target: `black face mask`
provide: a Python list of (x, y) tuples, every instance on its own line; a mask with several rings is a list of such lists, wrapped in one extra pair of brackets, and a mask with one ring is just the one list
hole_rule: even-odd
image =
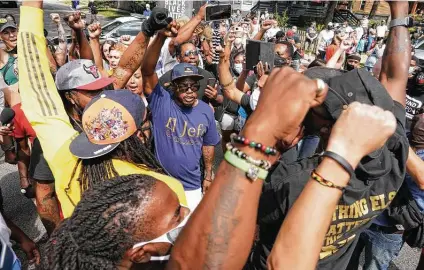
[(12, 50), (8, 51), (9, 54), (17, 54), (17, 46), (15, 46)]
[(351, 70), (355, 69), (355, 66), (347, 63), (346, 65), (346, 69), (347, 71), (351, 71)]

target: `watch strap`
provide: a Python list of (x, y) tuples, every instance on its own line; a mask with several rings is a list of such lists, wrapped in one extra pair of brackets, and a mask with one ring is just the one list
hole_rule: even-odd
[(410, 18), (409, 17), (406, 17), (402, 18), (392, 19), (389, 24), (389, 28), (394, 28), (392, 27), (400, 26), (409, 27), (409, 22)]

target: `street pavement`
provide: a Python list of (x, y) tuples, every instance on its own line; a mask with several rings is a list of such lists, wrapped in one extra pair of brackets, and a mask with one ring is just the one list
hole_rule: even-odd
[[(35, 206), (33, 202), (20, 194), (19, 179), (16, 165), (11, 165), (4, 162), (3, 154), (0, 149), (0, 187), (4, 202), (5, 215), (7, 216), (16, 224), (32, 239), (40, 244), (42, 253), (44, 250), (44, 244), (46, 239), (45, 230), (36, 212)], [(395, 259), (389, 269), (392, 270), (415, 270), (420, 255), (420, 251), (416, 249), (412, 249), (405, 245), (401, 251), (397, 259)], [(57, 36), (56, 27), (51, 21), (49, 17), (50, 13), (58, 13), (62, 16), (68, 14), (73, 11), (69, 7), (57, 1), (46, 1), (44, 7), (45, 27), (49, 33), (50, 38)], [(19, 9), (0, 9), (0, 16), (10, 13), (19, 21)], [(221, 147), (216, 147), (216, 169), (223, 156)], [(13, 246), (21, 260), (25, 263), (25, 256), (19, 249), (19, 247)], [(103, 24), (109, 20), (98, 15), (99, 21)], [(65, 29), (70, 35), (70, 29), (64, 24)]]

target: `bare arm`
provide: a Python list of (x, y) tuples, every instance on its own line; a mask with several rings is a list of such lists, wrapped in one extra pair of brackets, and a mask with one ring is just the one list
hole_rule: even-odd
[(204, 178), (207, 179), (212, 179), (212, 172), (213, 164), (214, 160), (215, 148), (214, 146), (203, 146), (202, 148), (202, 152), (204, 164), (204, 168), (205, 174)]
[(269, 20), (267, 20), (263, 22), (260, 29), (256, 35), (251, 39), (256, 40), (262, 40), (263, 37), (267, 30), (269, 30), (274, 22), (275, 21)]
[(223, 53), (220, 54), (220, 61), (218, 67), (219, 80), (222, 86), (222, 90), (225, 97), (239, 105), (244, 94), (241, 90), (237, 89), (236, 85), (234, 82), (232, 75), (230, 71), (230, 62), (231, 46), (231, 42), (226, 41)]
[(53, 74), (57, 72), (57, 64), (55, 59), (46, 41), (46, 47), (47, 47), (46, 51), (46, 55), (49, 62), (49, 65), (51, 73)]
[(248, 76), (248, 71), (244, 69), (243, 69), (242, 73), (240, 75), (237, 80), (236, 84), (236, 88), (244, 92), (245, 88), (247, 84), (246, 85), (247, 74)]
[[(322, 185), (316, 181), (311, 180), (306, 185), (285, 218), (268, 260), (268, 269), (315, 269), (325, 236), (327, 232), (334, 212), (342, 194), (341, 190)], [(370, 106), (356, 102), (349, 105), (349, 109), (343, 112), (332, 129), (331, 135), (326, 151), (332, 151), (342, 156), (355, 169), (362, 157), (376, 149), (380, 148), (394, 132), (396, 127), (396, 121), (394, 115), (375, 106)], [(324, 158), (316, 170), (317, 174), (336, 185), (343, 187), (347, 186), (350, 177), (346, 170), (332, 159)], [(350, 144), (354, 139), (355, 145)]]
[(191, 20), (178, 30), (178, 34), (169, 44), (168, 49), (170, 54), (174, 56), (175, 50), (175, 46), (176, 44), (180, 44), (184, 42), (189, 40), (193, 34), (196, 28), (202, 21), (205, 17), (205, 14), (207, 3), (200, 8), (198, 12), (195, 16), (191, 18)]
[(59, 43), (54, 54), (55, 61), (56, 59), (57, 66), (61, 67), (62, 66), (66, 63), (67, 47), (67, 43), (66, 34), (62, 24), (60, 18), (59, 14), (56, 13), (50, 14), (52, 21), (56, 24), (58, 33), (58, 39)]
[[(230, 165), (227, 161), (223, 161), (212, 184), (175, 243), (167, 269), (242, 269), (246, 261), (253, 242), (256, 223), (258, 204), (263, 182), (262, 180), (252, 181), (246, 178), (246, 173)], [(297, 133), (301, 121), (309, 108), (314, 102), (307, 100), (315, 95), (314, 82), (308, 83), (305, 77), (288, 68), (274, 69), (267, 82), (256, 109), (248, 120), (242, 133), (246, 137), (254, 141), (260, 142), (265, 145), (275, 145), (277, 138), (282, 138), (281, 133), (274, 130), (277, 126), (292, 136), (295, 133), (293, 129), (287, 130), (287, 125), (294, 127)], [(273, 162), (275, 158), (268, 157), (260, 152), (248, 147), (237, 145), (242, 151), (256, 159), (267, 159)], [(280, 115), (290, 112), (293, 117), (281, 125), (276, 124)], [(287, 93), (281, 95), (276, 99), (278, 93)], [(295, 81), (298, 87), (292, 86)], [(265, 116), (268, 121), (263, 121)], [(280, 84), (283, 88), (276, 86)], [(273, 106), (271, 100), (275, 101)]]
[(410, 147), (409, 146), (408, 160), (407, 158), (406, 166), (408, 174), (409, 174), (417, 185), (421, 190), (424, 190), (424, 162), (420, 157), (416, 155), (415, 151)]
[(114, 85), (114, 89), (122, 89), (126, 84), (136, 70), (141, 66), (141, 70), (143, 70), (143, 60), (150, 38), (144, 33), (141, 31), (130, 45), (125, 51), (120, 60), (117, 68), (112, 76), (115, 78)]
[(76, 36), (78, 43), (80, 47), (80, 55), (81, 59), (86, 59), (94, 61), (94, 56), (89, 43), (83, 30), (82, 29), (76, 31)]
[(28, 143), (28, 138), (20, 138), (22, 139), (17, 139), (17, 162), (20, 181), (21, 188), (22, 187), (26, 187), (29, 185), (28, 176), (28, 172), (30, 160), (30, 149)]
[(326, 67), (331, 68), (335, 68), (340, 69), (344, 63), (345, 53), (346, 48), (344, 46), (340, 46), (329, 60), (326, 64)]
[(145, 95), (150, 95), (158, 82), (158, 77), (155, 71), (156, 65), (160, 55), (161, 49), (166, 39), (165, 35), (158, 33), (151, 43), (148, 47), (146, 53), (147, 56), (144, 59), (142, 72), (143, 78), (143, 85)]
[[(408, 70), (410, 65), (411, 55), (411, 43), (408, 28), (401, 26), (391, 28), (382, 60), (382, 66), (380, 76), (380, 81), (394, 100), (405, 106), (406, 98), (406, 87), (408, 76)], [(391, 8), (391, 18), (394, 19), (403, 18), (408, 16), (408, 2), (398, 1), (388, 1)]]

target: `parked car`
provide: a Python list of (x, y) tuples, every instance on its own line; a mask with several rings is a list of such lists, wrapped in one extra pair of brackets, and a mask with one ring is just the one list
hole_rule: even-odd
[[(122, 17), (118, 18), (107, 24), (103, 26), (102, 27), (102, 33), (100, 37), (100, 41), (102, 42), (108, 39), (119, 40), (116, 37), (116, 31), (118, 29), (124, 25), (125, 25), (132, 22), (141, 22), (145, 20), (145, 17), (138, 14), (131, 14), (131, 16)], [(115, 34), (114, 35), (115, 37), (112, 37), (112, 32), (114, 32)]]
[(0, 8), (18, 8), (18, 4), (17, 1), (0, 1)]
[(125, 23), (119, 26), (108, 33), (102, 34), (101, 38), (100, 36), (100, 41), (103, 42), (106, 40), (114, 40), (112, 41), (118, 42), (121, 36), (125, 35), (129, 35), (131, 38), (131, 40), (133, 40), (141, 30), (142, 20), (137, 20), (139, 21), (133, 21)]

